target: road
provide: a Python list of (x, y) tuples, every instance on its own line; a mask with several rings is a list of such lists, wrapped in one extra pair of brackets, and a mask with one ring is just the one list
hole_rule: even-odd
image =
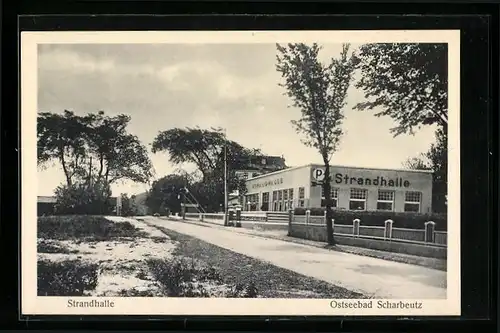
[(230, 229), (212, 228), (183, 222), (152, 218), (145, 218), (145, 222), (197, 238), (201, 240), (238, 253), (271, 263), (276, 266), (331, 283), (338, 286), (376, 298), (409, 299), (446, 299), (446, 272), (423, 267), (352, 254), (323, 249), (311, 246), (235, 232)]

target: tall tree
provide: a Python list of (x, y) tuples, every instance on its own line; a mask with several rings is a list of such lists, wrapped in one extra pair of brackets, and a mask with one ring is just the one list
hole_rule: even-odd
[(127, 127), (131, 119), (128, 115), (119, 115), (112, 117), (105, 115), (102, 110), (96, 114), (90, 114), (84, 118), (88, 125), (87, 127), (86, 136), (88, 140), (89, 152), (96, 158), (92, 159), (96, 162), (95, 171), (98, 179), (103, 179), (111, 184), (121, 180), (129, 180), (140, 183), (147, 183), (152, 176), (152, 165), (148, 155), (147, 149), (140, 141), (138, 137), (127, 132)]
[(377, 109), (375, 116), (388, 116), (394, 119), (398, 124), (391, 131), (395, 136), (405, 133), (413, 133), (414, 129), (422, 126), (435, 124), (442, 128), (446, 127), (448, 122), (448, 109), (447, 105), (448, 91), (448, 51), (447, 44), (423, 43), (396, 43), (382, 44), (368, 44), (361, 46), (357, 58), (357, 67), (360, 71), (361, 77), (354, 86), (363, 90), (366, 101), (357, 104), (354, 108), (360, 110), (368, 110)]
[(193, 163), (202, 174), (203, 179), (207, 178), (217, 169), (223, 169), (224, 163), (224, 146), (227, 150), (228, 166), (231, 168), (238, 167), (238, 163), (255, 154), (259, 154), (258, 150), (245, 148), (233, 141), (227, 140), (222, 130), (218, 128), (207, 129), (193, 128), (173, 128), (159, 133), (154, 140), (152, 144), (152, 153), (164, 152), (168, 152), (170, 161), (177, 165), (184, 163)]
[(169, 157), (172, 163), (176, 164), (189, 163), (195, 164), (203, 176), (203, 178), (207, 177), (208, 173), (216, 167), (216, 160), (224, 143), (224, 137), (223, 133), (214, 129), (210, 130), (195, 128), (188, 128), (184, 129), (178, 128), (174, 128), (169, 130), (160, 132), (153, 141), (152, 146), (153, 153), (165, 151), (169, 153)]
[(349, 44), (343, 44), (339, 59), (332, 59), (326, 66), (318, 58), (321, 47), (316, 44), (309, 46), (301, 43), (284, 46), (277, 44), (277, 69), (285, 83), (279, 84), (286, 89), (285, 93), (293, 102), (293, 106), (301, 110), (301, 117), (297, 120), (292, 121), (296, 131), (304, 137), (302, 141), (305, 145), (317, 149), (321, 155), (325, 168), (325, 177), (322, 185), (324, 190), (326, 202), (328, 244), (334, 244), (332, 219), (333, 217), (331, 191), (330, 160), (338, 145), (343, 132), (341, 127), (344, 116), (343, 109), (346, 105), (347, 91), (351, 82), (355, 65), (355, 58), (349, 54)]
[(152, 166), (146, 148), (137, 137), (126, 132), (130, 117), (123, 115), (112, 117), (106, 116), (102, 110), (96, 114), (89, 114), (85, 116), (76, 116), (74, 112), (65, 110), (63, 114), (43, 112), (38, 115), (38, 165), (42, 167), (51, 161), (58, 161), (61, 165), (66, 178), (66, 182), (69, 187), (77, 180), (87, 180), (90, 187), (90, 180), (102, 181), (108, 185), (121, 180), (128, 180), (144, 183), (152, 176)]
[(82, 169), (86, 168), (87, 152), (87, 143), (83, 134), (86, 130), (86, 125), (84, 119), (70, 111), (66, 110), (61, 114), (57, 114), (48, 112), (43, 112), (38, 115), (37, 130), (37, 162), (38, 166), (43, 168), (50, 162), (57, 161), (61, 164), (65, 177), (67, 186), (71, 187), (76, 177), (82, 173)]

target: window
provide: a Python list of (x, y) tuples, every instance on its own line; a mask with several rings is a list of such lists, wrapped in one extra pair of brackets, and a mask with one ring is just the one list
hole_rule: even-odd
[(288, 196), (289, 192), (288, 190), (284, 190), (283, 193), (283, 198), (285, 201), (288, 200)]
[(289, 189), (289, 209), (293, 209), (294, 208), (293, 199), (293, 189)]
[(392, 211), (394, 206), (394, 197), (395, 193), (394, 191), (386, 190), (380, 190), (378, 191), (377, 210)]
[(305, 189), (304, 187), (300, 187), (299, 190), (299, 197), (298, 204), (299, 202), (299, 207), (304, 207), (305, 205)]
[(278, 209), (278, 203), (277, 198), (278, 200), (278, 191), (273, 191), (273, 205), (272, 209), (273, 211), (277, 211)]
[[(335, 208), (337, 207), (338, 199), (338, 188), (333, 188), (332, 186), (331, 191), (332, 207)], [(321, 207), (326, 207), (326, 199), (324, 193), (324, 189), (321, 185)]]
[(264, 211), (268, 211), (269, 209), (269, 192), (266, 192), (262, 194), (262, 203), (261, 210)]
[(420, 212), (421, 196), (421, 192), (410, 191), (405, 193), (405, 200), (404, 211), (407, 212)]
[(366, 210), (366, 204), (367, 190), (365, 189), (351, 188), (350, 193), (350, 198), (349, 209), (352, 210)]
[(246, 199), (247, 205), (247, 210), (250, 211), (255, 211), (259, 209), (259, 194), (249, 194), (251, 195), (247, 195), (247, 201)]

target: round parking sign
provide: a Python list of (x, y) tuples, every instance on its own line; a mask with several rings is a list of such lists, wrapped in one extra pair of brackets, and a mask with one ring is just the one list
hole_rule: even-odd
[(313, 178), (317, 181), (322, 181), (324, 179), (325, 175), (324, 169), (318, 169), (320, 168), (313, 170)]

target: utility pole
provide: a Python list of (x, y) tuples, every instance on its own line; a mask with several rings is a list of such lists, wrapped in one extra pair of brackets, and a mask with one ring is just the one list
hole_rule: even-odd
[(183, 209), (182, 214), (183, 214), (182, 218), (185, 219), (187, 207), (186, 206), (186, 200), (187, 190), (188, 180), (186, 172), (184, 175), (185, 185), (184, 183), (184, 188), (182, 192), (182, 201)]
[(227, 169), (227, 137), (226, 130), (224, 127), (224, 224), (226, 227), (229, 223), (228, 218), (228, 191), (227, 174), (228, 170)]

